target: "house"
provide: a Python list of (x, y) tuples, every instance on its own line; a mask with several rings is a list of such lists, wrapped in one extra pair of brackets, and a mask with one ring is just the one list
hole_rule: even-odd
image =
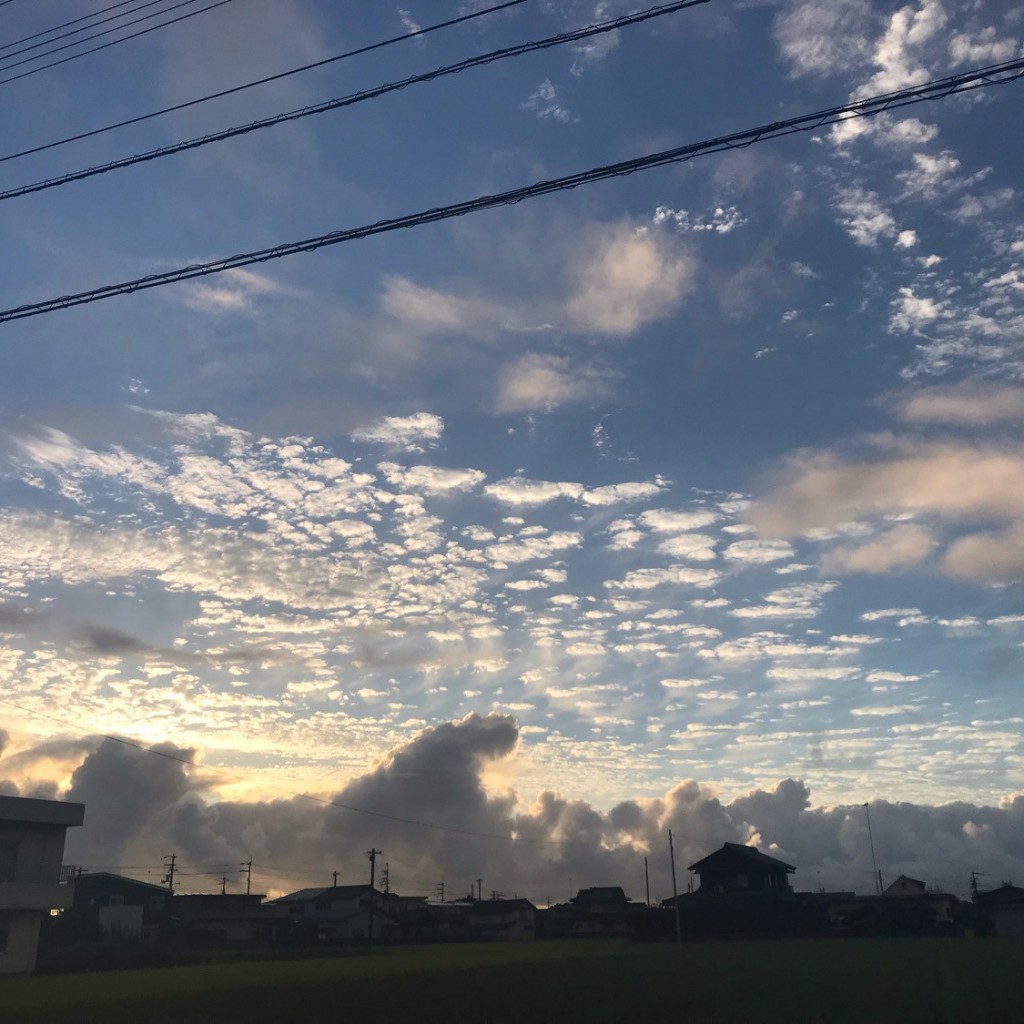
[(981, 930), (989, 934), (1001, 937), (1024, 938), (1024, 889), (1009, 882), (1004, 882), (998, 889), (974, 893), (973, 902)]
[(954, 935), (961, 930), (960, 901), (953, 895), (929, 889), (923, 881), (901, 875), (880, 894), (858, 895), (851, 893), (822, 893), (817, 896), (820, 905), (827, 915), (830, 931), (835, 934), (862, 936), (878, 935), (901, 936)]
[(35, 967), (40, 926), (44, 917), (52, 910), (66, 907), (72, 902), (72, 887), (60, 883), (66, 828), (82, 825), (84, 818), (84, 804), (76, 803), (0, 796), (0, 973), (30, 973)]
[(620, 886), (603, 886), (582, 889), (566, 903), (553, 906), (540, 913), (539, 923), (543, 937), (587, 937), (620, 938), (631, 936), (640, 926), (647, 909), (645, 905), (630, 901)]
[(762, 853), (755, 848), (726, 841), (720, 849), (689, 866), (689, 870), (699, 875), (700, 881), (697, 893), (720, 895), (730, 893), (782, 894), (792, 892), (787, 876), (795, 871), (794, 867)]
[(263, 904), (264, 920), (269, 927), (269, 937), (278, 940), (321, 943), (367, 941), (372, 918), (372, 940), (393, 940), (399, 937), (399, 926), (387, 912), (385, 895), (366, 884), (303, 889)]
[(173, 914), (175, 926), (183, 939), (191, 944), (212, 945), (249, 943), (261, 936), (263, 920), (262, 905), (265, 896), (258, 894), (233, 893), (179, 894), (173, 897)]
[(66, 916), (70, 926), (82, 936), (98, 932), (107, 937), (137, 938), (145, 941), (154, 942), (166, 937), (171, 918), (171, 893), (166, 887), (103, 871), (78, 874), (75, 880), (74, 903)]
[(468, 937), (475, 941), (526, 941), (535, 939), (536, 927), (536, 908), (529, 900), (522, 898), (512, 899), (497, 899), (473, 902), (469, 907), (467, 925)]
[(921, 896), (925, 894), (926, 890), (926, 886), (924, 882), (919, 880), (913, 879), (901, 874), (895, 881), (885, 888), (882, 894), (889, 897), (896, 896)]

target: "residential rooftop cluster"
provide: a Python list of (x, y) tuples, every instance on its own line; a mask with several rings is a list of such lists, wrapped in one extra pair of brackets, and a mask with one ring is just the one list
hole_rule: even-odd
[(511, 941), (595, 937), (651, 941), (693, 941), (736, 938), (980, 935), (1024, 937), (1024, 889), (1009, 882), (989, 891), (975, 891), (970, 902), (928, 887), (924, 881), (901, 876), (877, 894), (794, 890), (789, 879), (795, 867), (751, 847), (730, 842), (688, 867), (700, 879), (696, 888), (655, 904), (630, 900), (621, 886), (584, 887), (566, 902), (539, 908), (527, 899), (494, 893), (486, 900), (481, 891), (450, 901), (403, 895), (368, 883), (305, 888), (271, 899), (255, 893), (178, 893), (172, 888), (104, 871), (91, 872), (62, 865), (65, 830), (83, 822), (84, 805), (0, 796), (0, 973), (32, 971), (42, 924), (45, 945), (134, 941), (190, 947), (293, 948), (468, 941)]

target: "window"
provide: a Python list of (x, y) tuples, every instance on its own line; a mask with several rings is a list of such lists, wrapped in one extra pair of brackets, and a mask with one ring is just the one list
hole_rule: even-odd
[(301, 904), (296, 904), (289, 907), (289, 913), (292, 915), (303, 915), (305, 912), (305, 906)]
[(17, 867), (19, 848), (19, 841), (15, 839), (0, 839), (0, 883), (17, 881)]

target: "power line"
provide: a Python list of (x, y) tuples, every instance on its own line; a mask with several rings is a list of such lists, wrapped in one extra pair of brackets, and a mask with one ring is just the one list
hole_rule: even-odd
[(507, 0), (496, 5), (471, 12), (452, 19), (396, 36), (283, 72), (181, 103), (22, 151), (0, 157), (0, 163), (26, 156), (142, 122), (159, 116), (178, 111), (252, 88), (373, 51), (403, 41), (419, 37), (512, 7), (522, 4), (527, 0)]
[[(58, 66), (87, 55), (101, 51), (121, 43), (213, 10), (233, 1), (231, 0), (218, 0), (210, 6), (190, 12), (97, 46), (6, 78), (0, 78), (0, 85), (19, 80), (45, 70)], [(93, 36), (35, 56), (8, 66), (4, 71), (82, 43), (129, 26), (126, 24), (97, 34)], [(178, 5), (136, 20), (141, 21), (193, 3), (199, 0), (183, 0)]]
[(362, 226), (329, 232), (315, 237), (167, 271), (48, 300), (0, 311), (0, 324), (184, 280), (193, 279), (354, 240), (433, 223), (542, 196), (656, 167), (685, 162), (703, 155), (748, 147), (771, 138), (809, 131), (852, 118), (875, 116), (886, 111), (990, 85), (1007, 84), (1024, 76), (1024, 59), (1017, 59), (909, 88), (703, 141), (513, 189)]
[[(133, 9), (95, 22), (32, 45), (5, 56), (0, 56), (0, 61), (5, 61), (9, 58), (89, 30), (103, 24), (119, 19), (160, 3), (166, 2), (166, 0), (147, 0), (149, 1)], [(137, 2), (139, 0), (122, 0), (122, 2), (88, 15), (83, 16), (11, 42), (0, 44), (0, 52), (35, 39), (50, 35), (63, 29), (89, 20), (109, 11)], [(75, 45), (88, 40), (79, 40)]]
[(350, 106), (419, 84), (505, 59), (562, 45), (613, 31), (708, 2), (710, 0), (676, 0), (678, 1), (550, 37), (505, 48), (462, 60), (457, 63), (349, 95), (221, 131), (92, 167), (0, 192), (0, 201), (46, 190), (84, 179), (211, 144), (283, 123)]

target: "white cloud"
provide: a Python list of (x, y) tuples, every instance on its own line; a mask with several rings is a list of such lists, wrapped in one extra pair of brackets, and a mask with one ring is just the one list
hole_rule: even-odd
[(519, 477), (512, 477), (487, 485), (484, 489), (486, 494), (495, 500), (514, 507), (532, 507), (542, 505), (560, 498), (579, 499), (585, 490), (581, 484), (569, 482), (537, 481)]
[(528, 353), (504, 368), (500, 375), (497, 408), (500, 412), (550, 411), (566, 404), (603, 399), (610, 393), (615, 374), (588, 364), (574, 366), (568, 358), (548, 354)]
[(444, 420), (439, 416), (421, 411), (406, 417), (396, 416), (382, 417), (369, 426), (355, 430), (351, 435), (354, 440), (364, 442), (381, 444), (410, 451), (421, 451), (426, 447), (431, 447), (441, 438), (444, 428)]
[(473, 489), (485, 479), (486, 475), (481, 471), (473, 469), (453, 469), (424, 465), (409, 467), (403, 467), (394, 463), (387, 462), (378, 464), (378, 468), (386, 480), (393, 485), (405, 489), (424, 492), (430, 494), (439, 494), (452, 491), (468, 491)]
[(647, 229), (639, 230), (626, 223), (603, 230), (603, 235), (586, 243), (577, 269), (578, 285), (567, 304), (567, 311), (576, 328), (619, 337), (631, 335), (648, 323), (664, 318), (674, 311), (691, 287), (695, 268), (693, 260), (676, 249), (664, 233)]
[(727, 547), (723, 554), (727, 560), (752, 564), (768, 564), (772, 562), (793, 557), (794, 551), (791, 545), (785, 541), (771, 540), (743, 540), (734, 542)]
[(689, 585), (703, 588), (715, 585), (720, 579), (720, 572), (708, 569), (696, 569), (684, 566), (670, 566), (662, 568), (647, 568), (632, 570), (620, 580), (605, 580), (604, 587), (611, 589), (634, 590), (649, 590), (665, 585)]
[(698, 529), (711, 525), (722, 517), (716, 512), (705, 510), (684, 511), (680, 510), (658, 509), (651, 509), (641, 514), (638, 519), (639, 523), (650, 530), (658, 532), (674, 533)]
[(462, 297), (419, 285), (404, 277), (394, 276), (386, 279), (384, 290), (379, 299), (382, 310), (389, 315), (427, 332), (439, 332), (452, 331), (461, 333), (492, 329), (508, 318), (506, 311), (485, 299)]
[(974, 381), (969, 381), (958, 385), (923, 388), (909, 394), (896, 397), (892, 402), (895, 413), (903, 420), (912, 423), (944, 423), (977, 426), (1006, 421), (1024, 420), (1024, 386)]
[(550, 79), (545, 79), (527, 99), (520, 104), (521, 109), (534, 113), (537, 118), (544, 120), (553, 120), (562, 123), (569, 123), (573, 118), (571, 112), (563, 105), (558, 96), (557, 91)]
[(836, 204), (841, 214), (840, 222), (857, 244), (869, 247), (876, 246), (882, 239), (894, 237), (897, 231), (895, 219), (884, 207), (877, 193), (857, 187), (840, 189), (837, 195)]

